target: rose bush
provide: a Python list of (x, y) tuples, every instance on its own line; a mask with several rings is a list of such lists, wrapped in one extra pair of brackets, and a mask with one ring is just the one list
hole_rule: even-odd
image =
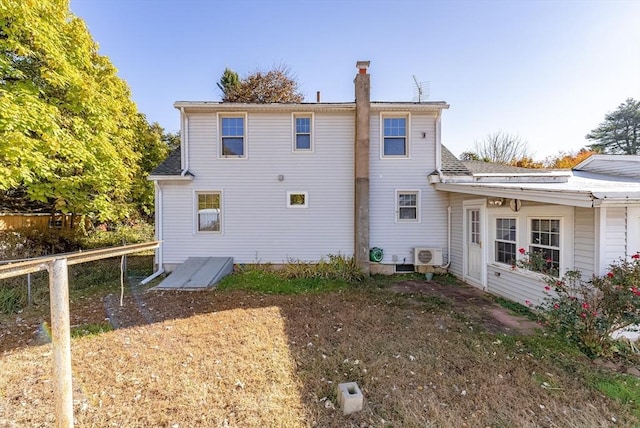
[(615, 331), (632, 326), (640, 326), (640, 252), (627, 259), (622, 259), (610, 265), (606, 275), (584, 278), (580, 271), (569, 271), (561, 277), (548, 274), (544, 275), (545, 290), (549, 294), (538, 308), (544, 320), (544, 326), (575, 343), (591, 356), (610, 356), (616, 351), (616, 343), (612, 336)]

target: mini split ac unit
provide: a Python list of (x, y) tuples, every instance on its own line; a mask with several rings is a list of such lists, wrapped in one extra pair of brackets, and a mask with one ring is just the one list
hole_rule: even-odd
[(433, 248), (422, 248), (416, 247), (414, 250), (414, 265), (418, 266), (421, 265), (439, 266), (443, 264), (442, 250)]

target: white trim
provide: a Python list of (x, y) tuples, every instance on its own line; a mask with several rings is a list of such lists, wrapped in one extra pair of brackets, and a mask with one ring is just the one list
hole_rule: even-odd
[[(379, 132), (380, 150), (380, 154), (379, 152), (380, 159), (411, 159), (411, 113), (407, 112), (386, 112), (382, 111), (379, 116), (379, 124), (380, 128)], [(405, 155), (384, 155), (384, 120), (387, 118), (406, 118), (405, 141)]]
[[(286, 194), (286, 206), (287, 208), (298, 209), (305, 209), (309, 207), (309, 196), (307, 191), (287, 191)], [(293, 196), (294, 195), (303, 195), (304, 197), (304, 204), (300, 205), (296, 204), (291, 204), (291, 196)]]
[[(223, 235), (224, 214), (223, 191), (221, 190), (194, 189), (192, 193), (193, 209), (192, 217), (193, 227), (193, 235)], [(205, 231), (199, 230), (198, 205), (198, 196), (201, 194), (219, 194), (219, 231)]]
[(635, 254), (640, 251), (640, 207), (627, 207), (627, 256), (631, 256)]
[[(315, 120), (313, 112), (294, 112), (291, 114), (292, 126), (292, 152), (297, 153), (314, 153), (315, 125), (314, 127)], [(297, 133), (296, 124), (296, 118), (310, 118), (310, 149), (298, 149), (296, 146), (296, 137)]]
[(149, 175), (147, 180), (154, 181), (191, 181), (193, 180), (193, 176), (191, 175)]
[[(395, 223), (421, 223), (421, 190), (417, 189), (395, 189)], [(416, 194), (416, 219), (401, 219), (399, 215), (400, 215), (399, 197), (400, 194)]]
[[(217, 142), (217, 159), (226, 159), (243, 160), (248, 159), (249, 155), (248, 132), (249, 125), (248, 120), (248, 114), (245, 112), (216, 112)], [(223, 137), (222, 132), (222, 125), (221, 123), (223, 118), (243, 118), (243, 156), (229, 155), (222, 155), (223, 145), (222, 141)]]
[[(487, 248), (486, 244), (488, 236), (488, 218), (486, 204), (486, 199), (463, 200), (463, 280), (473, 285), (486, 290), (487, 286)], [(479, 209), (480, 215), (480, 222), (481, 232), (480, 236), (481, 242), (481, 275), (480, 282), (468, 275), (468, 257), (467, 253), (468, 231), (467, 211), (471, 209)]]

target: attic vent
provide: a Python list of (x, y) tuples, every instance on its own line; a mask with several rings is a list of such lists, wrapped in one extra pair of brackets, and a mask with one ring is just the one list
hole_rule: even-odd
[(437, 265), (443, 265), (442, 253), (442, 249), (426, 248), (414, 248), (414, 265), (428, 265), (432, 266)]

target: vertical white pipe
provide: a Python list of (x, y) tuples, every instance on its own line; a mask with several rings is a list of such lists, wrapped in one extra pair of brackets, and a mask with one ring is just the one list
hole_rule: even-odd
[(56, 427), (63, 428), (73, 427), (72, 371), (71, 366), (70, 333), (69, 298), (68, 281), (68, 270), (66, 258), (54, 259), (50, 264), (49, 271), (51, 318), (52, 349), (53, 355), (53, 382), (54, 390)]

